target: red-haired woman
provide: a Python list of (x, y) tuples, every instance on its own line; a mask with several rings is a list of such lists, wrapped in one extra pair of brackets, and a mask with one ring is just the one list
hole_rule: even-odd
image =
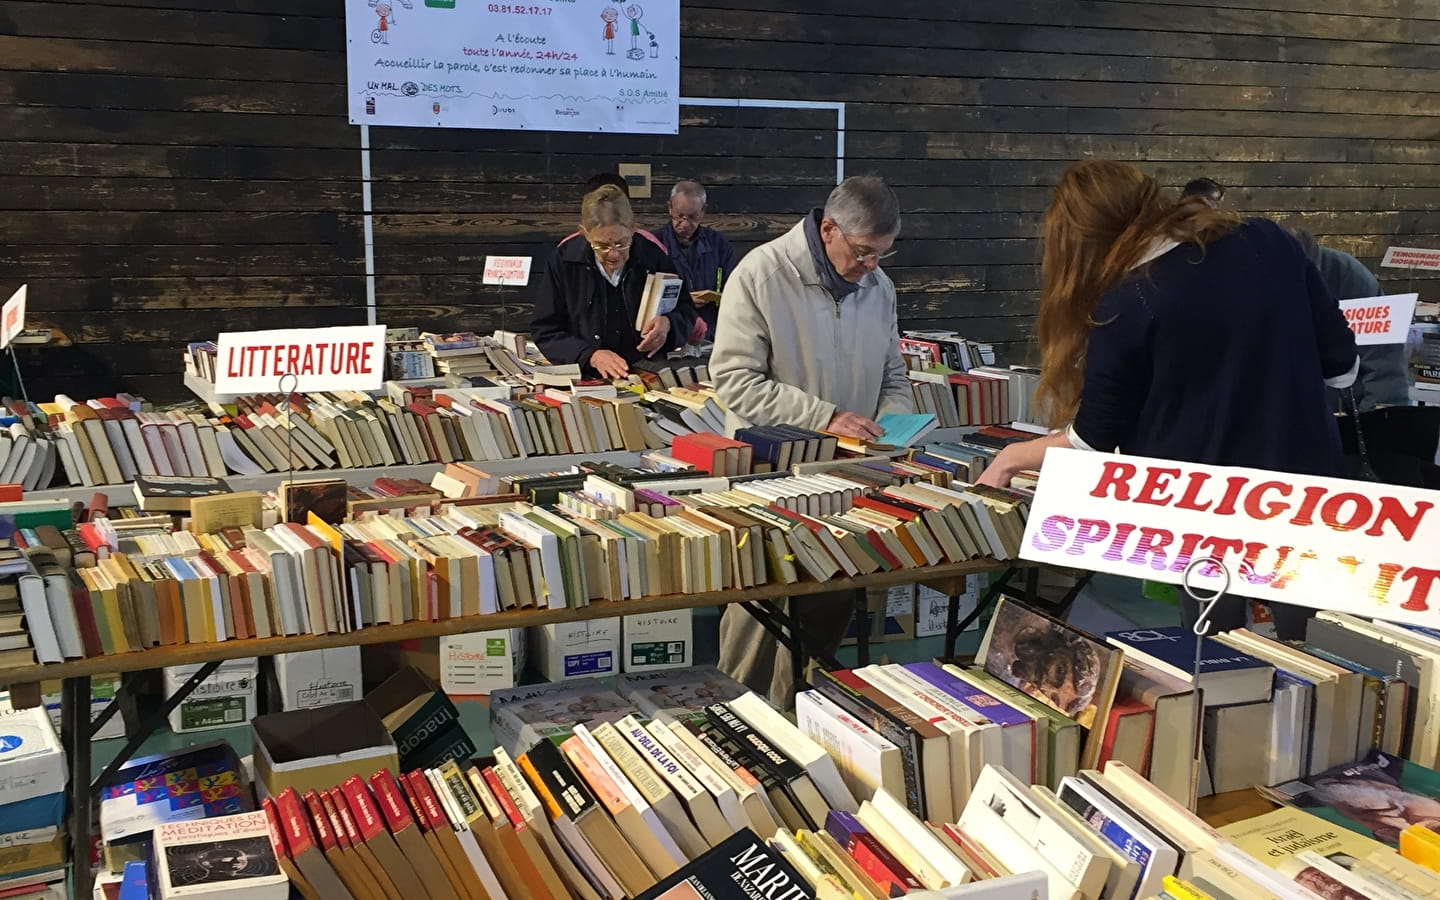
[[(1200, 202), (1179, 200), (1131, 165), (1107, 161), (1084, 161), (1069, 167), (1056, 189), (1043, 221), (1042, 294), (1036, 332), (1044, 360), (1038, 398), (1053, 424), (1066, 426), (1050, 436), (1007, 448), (985, 472), (981, 482), (1005, 486), (1017, 472), (1039, 467), (1047, 448), (1055, 446), (1327, 476), (1340, 476), (1344, 458), (1324, 386), (1346, 387), (1354, 381), (1358, 363), (1353, 335), (1333, 298), (1296, 242), (1275, 223), (1262, 219), (1245, 221)], [(1274, 615), (1281, 638), (1303, 637), (1304, 615), (1279, 610)], [(1244, 626), (1244, 605), (1235, 598), (1211, 623), (1218, 629)], [(1197, 610), (1187, 603), (1184, 619), (1192, 622)]]

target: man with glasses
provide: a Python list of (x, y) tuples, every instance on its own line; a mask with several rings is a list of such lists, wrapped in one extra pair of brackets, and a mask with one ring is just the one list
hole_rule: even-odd
[(691, 337), (696, 341), (707, 336), (714, 340), (719, 306), (714, 301), (735, 268), (738, 259), (727, 239), (713, 229), (703, 225), (707, 204), (706, 190), (700, 183), (687, 180), (677, 182), (672, 189), (667, 207), (670, 223), (657, 230), (656, 236), (664, 244), (677, 272), (685, 278), (695, 292), (693, 296), (704, 331), (697, 321), (696, 333)]
[[(720, 398), (728, 408), (731, 426), (788, 424), (865, 439), (878, 438), (882, 432), (875, 420), (884, 413), (912, 411), (911, 390), (899, 348), (894, 285), (879, 264), (891, 256), (900, 227), (899, 202), (879, 177), (850, 177), (832, 191), (823, 209), (815, 209), (784, 235), (748, 253), (725, 283), (710, 371)], [(789, 706), (794, 690), (788, 653), (744, 610), (727, 607), (721, 626), (721, 668), (759, 693), (767, 690), (773, 703)], [(853, 597), (847, 593), (793, 599), (789, 605), (811, 648), (833, 654), (849, 623)]]

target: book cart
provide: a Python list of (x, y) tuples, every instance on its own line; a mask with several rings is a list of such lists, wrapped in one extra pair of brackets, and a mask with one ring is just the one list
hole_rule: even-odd
[[(677, 594), (627, 601), (595, 601), (583, 608), (546, 610), (526, 609), (441, 620), (370, 626), (345, 633), (287, 636), (149, 648), (143, 651), (0, 669), (0, 687), (8, 687), (16, 707), (40, 705), (40, 681), (62, 681), (60, 739), (67, 757), (71, 802), (69, 833), (72, 897), (88, 898), (91, 891), (90, 847), (95, 796), (99, 786), (166, 722), (167, 716), (227, 659), (255, 656), (265, 662), (275, 654), (462, 634), (478, 630), (504, 629), (739, 603), (791, 650), (798, 682), (810, 660), (834, 669), (837, 662), (813, 652), (776, 600), (852, 589), (856, 596), (859, 664), (869, 664), (868, 608), (865, 589), (913, 582), (944, 586), (950, 599), (945, 649), (951, 654), (959, 633), (958, 597), (967, 576), (991, 572), (1007, 572), (982, 599), (981, 608), (996, 599), (1023, 563), (979, 559), (816, 582), (763, 585), (748, 589), (692, 594)], [(95, 779), (90, 778), (92, 736), (118, 712), (126, 684), (98, 717), (91, 721), (91, 676), (197, 664), (201, 667), (156, 709), (142, 719), (121, 750)], [(1066, 595), (1072, 600), (1078, 587)]]

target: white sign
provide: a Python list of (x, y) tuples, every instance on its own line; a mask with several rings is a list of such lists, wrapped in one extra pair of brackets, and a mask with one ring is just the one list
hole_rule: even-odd
[(1356, 337), (1357, 346), (1406, 343), (1418, 298), (1418, 293), (1346, 300), (1340, 301), (1339, 306)]
[(532, 258), (527, 257), (486, 256), (482, 279), (484, 284), (511, 285), (528, 285)]
[(25, 329), (26, 307), (28, 285), (21, 285), (0, 309), (0, 350), (6, 347)]
[[(1054, 448), (1047, 453), (1020, 556), (1034, 561), (1179, 584), (1192, 560), (1214, 557), (1229, 569), (1231, 594), (1431, 626), (1440, 626), (1440, 492), (1365, 482)], [(1224, 575), (1217, 567), (1202, 564), (1192, 573), (1190, 584), (1207, 596), (1224, 585)]]
[(1403, 268), (1440, 269), (1440, 250), (1390, 247), (1386, 252), (1381, 262), (1381, 266)]
[(350, 124), (591, 132), (677, 134), (679, 119), (679, 0), (539, 0), (516, 3), (476, 0), (345, 0)]
[(382, 386), (384, 374), (385, 325), (222, 333), (219, 335), (215, 391), (219, 394), (242, 394), (279, 391), (282, 376), (293, 373), (297, 380), (295, 391), (375, 390)]

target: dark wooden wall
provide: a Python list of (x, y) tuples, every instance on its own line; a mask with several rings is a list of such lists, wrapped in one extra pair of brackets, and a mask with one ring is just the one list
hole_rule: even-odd
[[(1338, 0), (1317, 13), (1307, 0), (893, 0), (708, 1), (683, 3), (682, 95), (847, 102), (847, 172), (882, 174), (897, 188), (906, 212), (901, 252), (887, 268), (901, 290), (902, 325), (949, 327), (998, 344), (1008, 359), (1024, 359), (1035, 299), (1038, 218), (1057, 174), (1076, 157), (1101, 156), (1135, 161), (1172, 186), (1204, 173), (1230, 185), (1234, 207), (1301, 225), (1373, 266), (1387, 245), (1440, 247), (1440, 0)], [(158, 398), (176, 395), (182, 344), (223, 330), (364, 322), (359, 130), (346, 123), (344, 45), (340, 0), (6, 0), (0, 7), (0, 293), (29, 281), (31, 320), (56, 327), (70, 346), (23, 352), (32, 395), (61, 390), (87, 396), (124, 386)], [(377, 289), (382, 323), (444, 329), (524, 328), (535, 286), (502, 297), (479, 283), (483, 256), (500, 252), (543, 256), (555, 239), (573, 230), (581, 181), (623, 160), (653, 163), (658, 199), (637, 202), (643, 224), (661, 225), (664, 193), (676, 178), (695, 177), (710, 185), (713, 219), (743, 250), (780, 232), (825, 196), (834, 179), (833, 113), (683, 107), (680, 135), (659, 137), (372, 128)], [(1436, 299), (1432, 280), (1420, 282), (1423, 299)]]

